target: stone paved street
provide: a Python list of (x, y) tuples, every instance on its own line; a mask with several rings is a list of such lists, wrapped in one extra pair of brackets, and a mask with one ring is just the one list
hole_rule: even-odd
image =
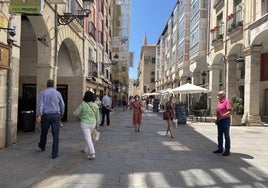
[(40, 188), (46, 187), (73, 188), (139, 188), (202, 187), (208, 187), (261, 188), (268, 187), (268, 127), (231, 127), (231, 155), (227, 157), (211, 152), (217, 148), (216, 143), (216, 126), (212, 123), (189, 123), (185, 125), (180, 125), (174, 129), (176, 140), (165, 136), (166, 123), (162, 118), (162, 114), (146, 111), (143, 117), (142, 133), (135, 133), (131, 121), (131, 111), (122, 111), (118, 109), (111, 113), (111, 125), (100, 127), (101, 137), (99, 141), (95, 143), (96, 160), (86, 160), (86, 155), (81, 152), (83, 140), (79, 123), (66, 122), (61, 130), (60, 147), (59, 157), (55, 159), (50, 158), (52, 136), (49, 133), (46, 151), (38, 152), (37, 144), (39, 137), (39, 132), (24, 133), (20, 132), (18, 136), (18, 143), (8, 148), (0, 150), (0, 159), (2, 167), (0, 171), (0, 188), (7, 188), (27, 187)]

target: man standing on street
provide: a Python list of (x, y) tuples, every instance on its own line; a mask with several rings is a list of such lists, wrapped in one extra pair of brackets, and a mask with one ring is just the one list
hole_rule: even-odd
[(102, 120), (100, 126), (104, 126), (103, 125), (105, 121), (105, 117), (106, 115), (107, 126), (111, 125), (110, 124), (110, 117), (109, 117), (111, 109), (111, 103), (112, 105), (111, 99), (107, 94), (105, 91), (103, 98), (102, 99), (102, 106), (101, 110), (102, 114)]
[(222, 153), (223, 151), (223, 135), (225, 138), (225, 150), (223, 154), (221, 155), (226, 156), (230, 155), (230, 133), (229, 135), (230, 127), (230, 113), (232, 108), (229, 99), (225, 97), (225, 95), (224, 91), (219, 91), (217, 95), (219, 101), (218, 102), (216, 110), (217, 118), (216, 122), (218, 134), (218, 149), (212, 153)]
[(39, 99), (39, 103), (38, 103), (36, 115), (37, 115), (37, 123), (41, 123), (41, 129), (40, 142), (38, 143), (38, 147), (43, 151), (45, 150), (47, 139), (47, 134), (50, 127), (51, 126), (52, 133), (53, 139), (52, 151), (51, 158), (53, 159), (58, 157), (59, 139), (59, 135), (61, 119), (63, 117), (65, 105), (62, 97), (61, 93), (56, 90), (53, 87), (55, 82), (51, 79), (47, 81), (47, 89), (43, 90), (40, 94)]

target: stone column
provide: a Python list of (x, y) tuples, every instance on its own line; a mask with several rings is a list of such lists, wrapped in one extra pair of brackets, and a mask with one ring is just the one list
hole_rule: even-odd
[[(187, 99), (185, 94), (181, 94), (180, 97), (180, 102), (182, 102), (186, 104), (187, 103), (186, 99)], [(180, 87), (181, 86), (187, 83), (187, 78), (189, 77), (181, 77), (180, 83)]]
[(197, 85), (201, 84), (200, 83), (200, 73), (198, 72), (194, 72), (192, 75), (192, 84)]
[[(193, 79), (192, 83), (195, 85), (199, 85), (201, 84), (200, 80), (201, 74), (198, 70), (198, 72), (194, 72), (192, 75), (192, 79)], [(199, 99), (201, 95), (200, 93), (196, 93), (198, 94), (192, 94), (190, 95), (191, 97), (190, 101), (192, 102), (190, 104), (194, 106), (199, 102)]]
[(212, 116), (215, 116), (216, 114), (216, 106), (218, 101), (217, 96), (217, 94), (219, 90), (219, 84), (220, 78), (219, 78), (221, 66), (220, 64), (214, 64), (209, 67), (209, 83), (210, 99), (210, 107)]
[(237, 84), (237, 65), (236, 61), (237, 57), (235, 56), (229, 56), (227, 59), (226, 76), (226, 96), (231, 100), (232, 97), (235, 96), (236, 96)]
[(245, 84), (244, 105), (244, 114), (249, 116), (248, 117), (248, 121), (249, 125), (261, 125), (261, 118), (259, 113), (260, 109), (260, 76), (261, 56), (261, 52), (262, 46), (251, 47), (250, 52), (246, 53), (245, 62)]
[[(44, 90), (47, 86), (46, 85), (47, 80), (49, 79), (53, 79), (53, 74), (54, 68), (49, 64), (38, 64), (37, 67), (37, 75), (36, 79), (37, 87), (37, 97), (39, 97), (39, 95), (40, 91)], [(56, 81), (55, 82), (56, 84)], [(37, 99), (38, 101), (38, 98)]]

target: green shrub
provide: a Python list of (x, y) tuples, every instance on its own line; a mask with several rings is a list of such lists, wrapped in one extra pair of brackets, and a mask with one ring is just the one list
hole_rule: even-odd
[(243, 101), (242, 98), (241, 98), (234, 96), (234, 98), (233, 96), (231, 100), (232, 106), (232, 110), (233, 114), (239, 115), (243, 115), (244, 109)]

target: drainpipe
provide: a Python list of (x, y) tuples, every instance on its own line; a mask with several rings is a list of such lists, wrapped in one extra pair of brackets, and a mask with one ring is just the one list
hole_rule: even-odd
[(57, 4), (55, 4), (54, 11), (54, 18), (55, 16), (54, 25), (54, 36), (55, 34), (54, 38), (55, 36), (54, 46), (55, 44), (54, 49), (54, 64), (53, 79), (55, 83), (54, 87), (58, 86), (57, 85), (57, 76), (56, 72), (57, 74), (58, 58), (58, 45), (57, 47), (58, 39), (58, 29), (57, 25), (58, 21), (57, 6)]
[[(9, 29), (7, 32), (7, 42), (9, 46), (9, 67), (7, 71), (7, 99), (6, 104), (7, 102), (6, 115), (6, 147), (9, 147), (11, 144), (11, 124), (12, 106), (12, 100), (13, 102), (12, 93), (12, 76), (13, 72), (12, 67), (12, 52), (13, 42), (15, 42), (11, 39), (9, 38), (11, 37), (9, 31)], [(13, 16), (11, 15), (8, 21), (8, 29), (10, 28), (11, 28), (11, 21), (13, 18)]]

